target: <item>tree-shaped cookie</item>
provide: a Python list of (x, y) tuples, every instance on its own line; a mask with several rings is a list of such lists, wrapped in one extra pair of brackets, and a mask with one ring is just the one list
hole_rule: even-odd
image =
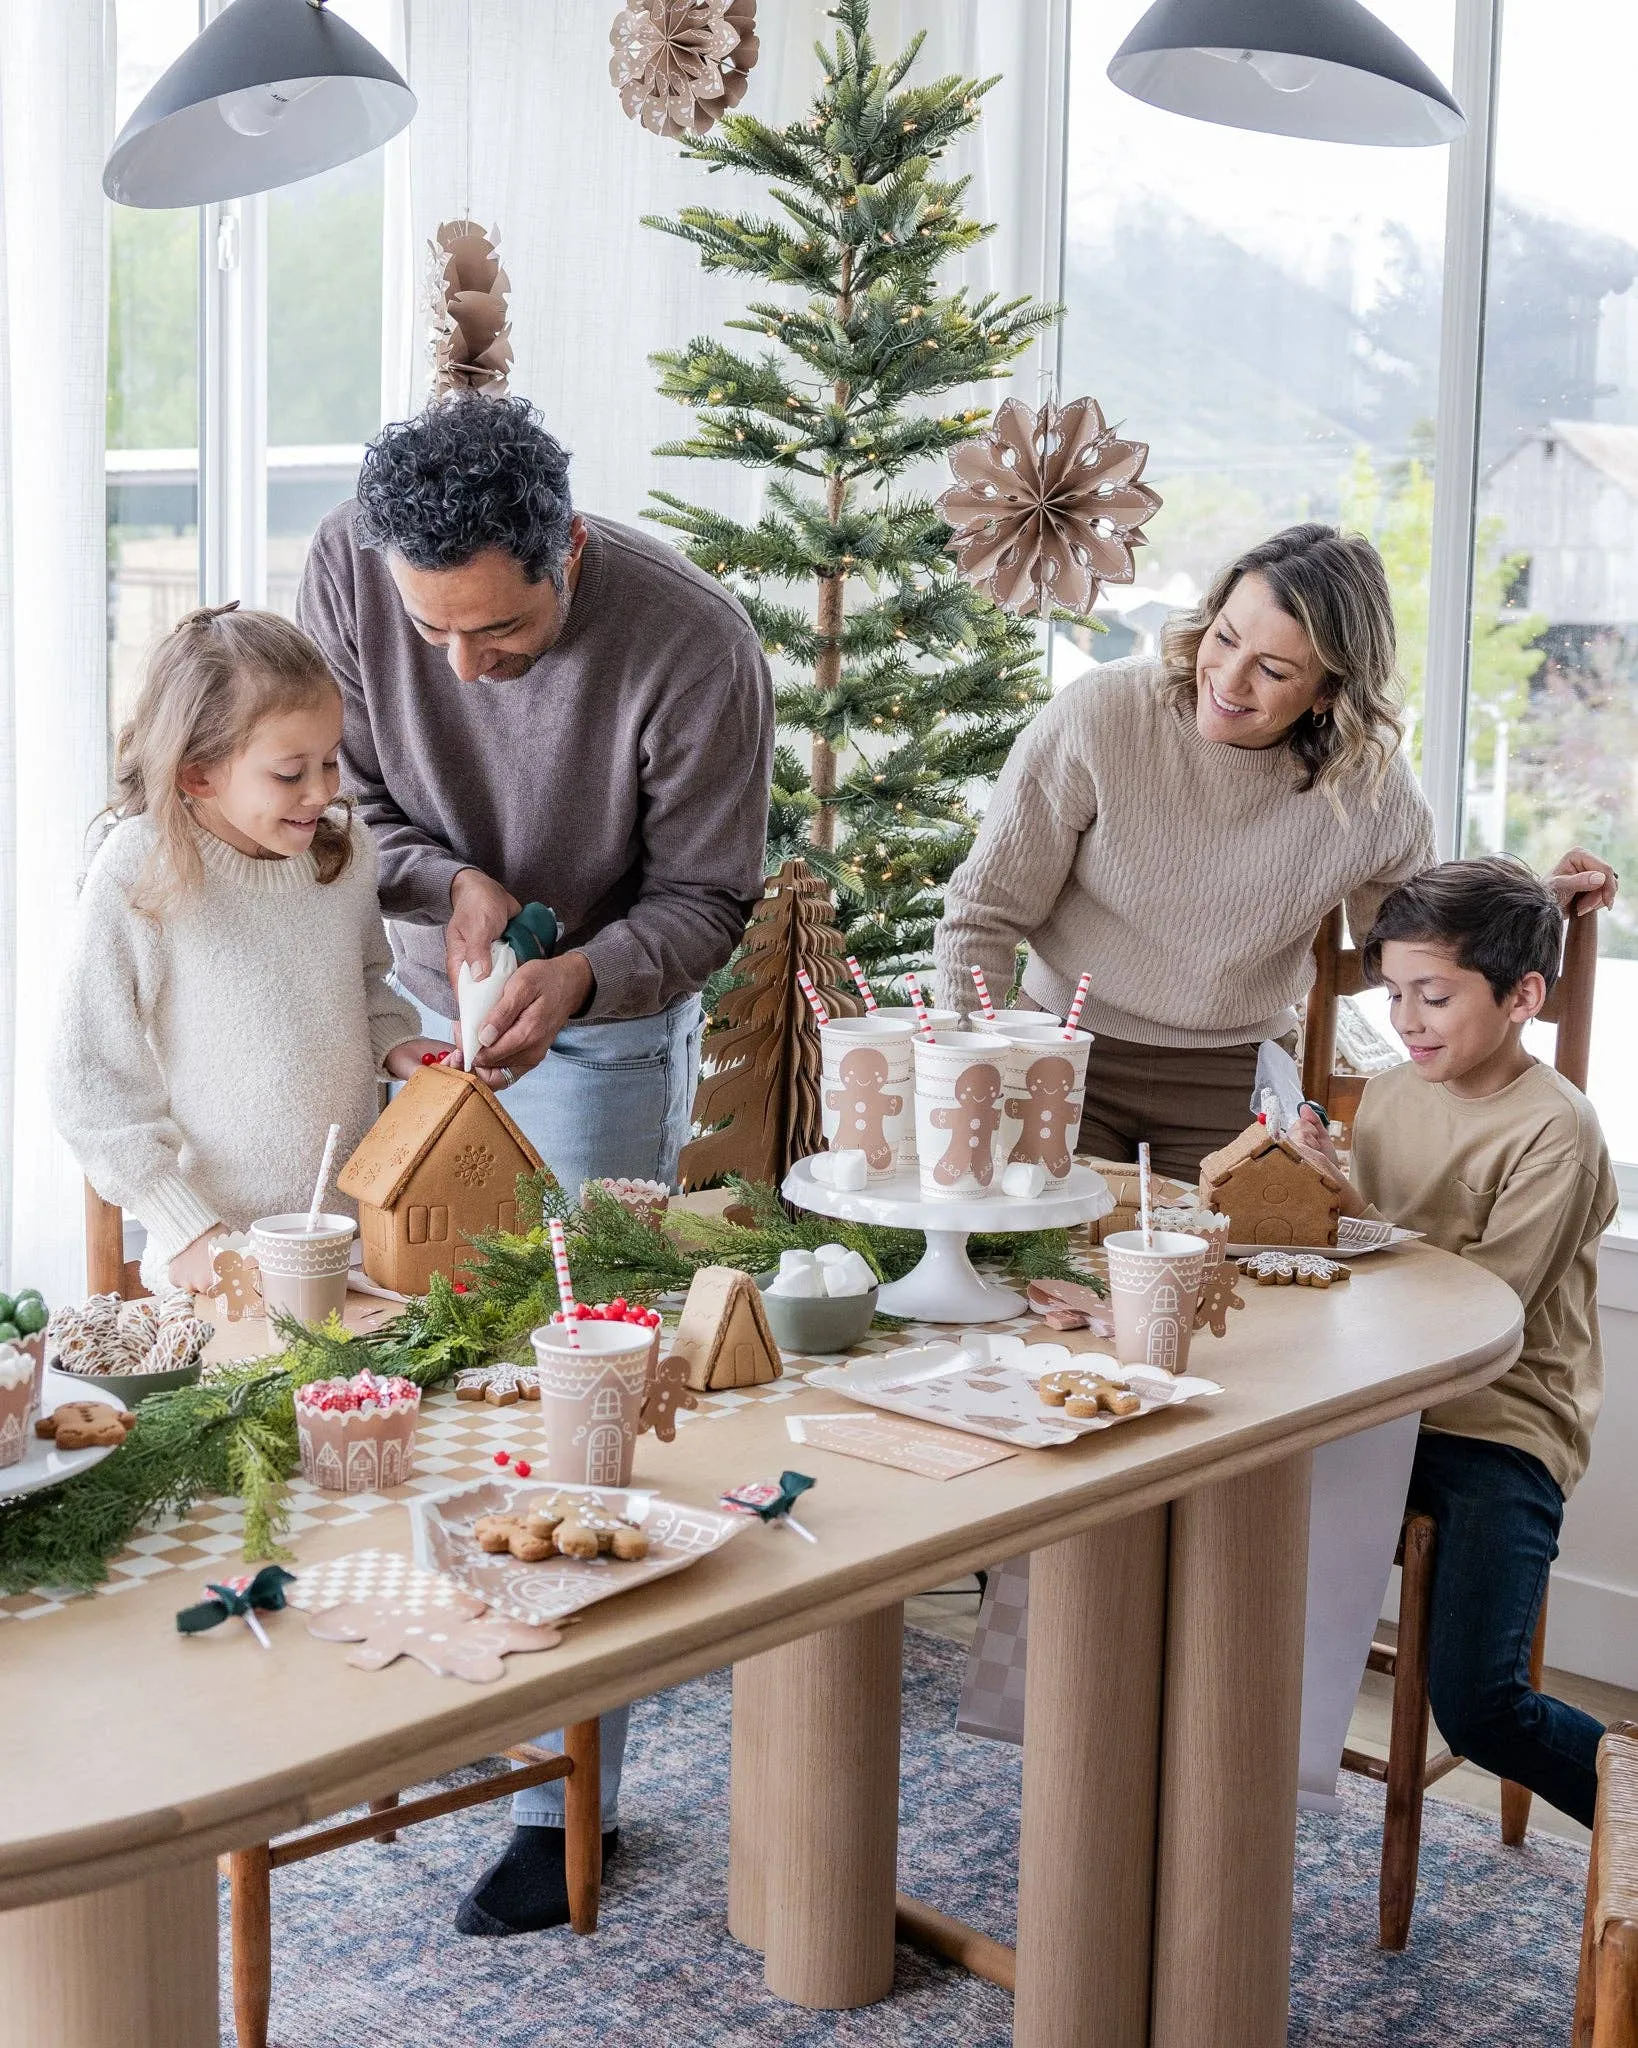
[(805, 970), (832, 1016), (855, 1015), (862, 1007), (843, 966), (843, 940), (835, 919), (829, 887), (799, 859), (784, 863), (751, 917), (738, 961), (738, 978), (715, 1005), (704, 1042), (705, 1072), (695, 1096), (694, 1120), (704, 1133), (683, 1150), (679, 1176), (685, 1188), (702, 1188), (733, 1174), (778, 1186), (794, 1161), (818, 1152), (822, 1145), (820, 1041), (814, 1016), (796, 980), (797, 970)]

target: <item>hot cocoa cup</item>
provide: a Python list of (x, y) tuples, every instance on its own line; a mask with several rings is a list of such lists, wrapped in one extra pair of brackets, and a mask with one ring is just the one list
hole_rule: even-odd
[(326, 1490), (357, 1494), (403, 1484), (413, 1473), (415, 1432), (421, 1389), (402, 1377), (379, 1378), (366, 1369), (351, 1378), (310, 1383), (297, 1389), (294, 1399), (302, 1473), (309, 1483)]
[(1040, 1009), (998, 1009), (992, 1018), (986, 1018), (980, 1010), (969, 1013), (968, 1022), (972, 1030), (993, 1035), (1005, 1035), (1018, 1027), (1028, 1028), (1062, 1026), (1063, 1018)]
[(828, 1149), (864, 1151), (871, 1182), (888, 1180), (897, 1168), (903, 1138), (913, 1124), (912, 1028), (895, 1018), (883, 1021), (880, 1011), (874, 1016), (835, 1019), (819, 1027), (823, 1066), (821, 1089), (822, 1130)]
[(21, 1462), (29, 1443), (32, 1412), (35, 1405), (35, 1371), (33, 1359), (17, 1346), (0, 1344), (0, 1469)]
[(931, 1040), (918, 1035), (912, 1041), (915, 1066), (916, 1124), (919, 1187), (924, 1200), (972, 1199), (998, 1193), (1003, 1156), (1000, 1143), (1003, 1114), (1005, 1045), (991, 1045), (969, 1033), (935, 1033)]
[(351, 1250), (357, 1224), (348, 1215), (321, 1214), (314, 1229), (309, 1231), (307, 1215), (298, 1212), (265, 1217), (252, 1223), (251, 1237), (261, 1278), (261, 1290), (269, 1315), (281, 1310), (310, 1325), (323, 1323), (332, 1314), (341, 1315), (344, 1310)]
[(1191, 1233), (1153, 1231), (1151, 1245), (1145, 1246), (1142, 1230), (1115, 1233), (1104, 1239), (1115, 1326), (1116, 1357), (1124, 1365), (1146, 1364), (1179, 1375), (1186, 1370), (1191, 1332), (1208, 1253), (1207, 1241)]
[(574, 1349), (564, 1324), (547, 1324), (532, 1332), (540, 1394), (539, 1411), (544, 1438), (544, 1477), (558, 1483), (625, 1487), (629, 1482), (656, 1331), (636, 1323), (584, 1321), (574, 1325), (580, 1344)]
[(1066, 1185), (1079, 1136), (1092, 1034), (1080, 1031), (1065, 1039), (1062, 1027), (1040, 1024), (1014, 1027), (1002, 1035), (1006, 1050), (1003, 1068), (1006, 1086), (1003, 1102), (1003, 1162), (1041, 1164), (1049, 1193)]

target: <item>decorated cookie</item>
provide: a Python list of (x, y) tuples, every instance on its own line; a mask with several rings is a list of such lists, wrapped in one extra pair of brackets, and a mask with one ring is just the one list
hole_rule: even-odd
[(1044, 1406), (1063, 1408), (1067, 1415), (1083, 1419), (1105, 1412), (1119, 1416), (1135, 1413), (1141, 1406), (1141, 1398), (1124, 1382), (1090, 1370), (1072, 1369), (1043, 1375), (1038, 1390)]
[(35, 1427), (38, 1436), (55, 1440), (58, 1450), (65, 1452), (94, 1448), (105, 1448), (120, 1445), (137, 1420), (133, 1412), (116, 1409), (106, 1402), (74, 1401), (60, 1404), (54, 1411), (37, 1419)]
[(1262, 1286), (1287, 1286), (1295, 1284), (1328, 1289), (1333, 1283), (1346, 1281), (1351, 1277), (1350, 1268), (1344, 1263), (1328, 1259), (1316, 1253), (1300, 1253), (1270, 1250), (1252, 1255), (1239, 1261), (1240, 1270)]

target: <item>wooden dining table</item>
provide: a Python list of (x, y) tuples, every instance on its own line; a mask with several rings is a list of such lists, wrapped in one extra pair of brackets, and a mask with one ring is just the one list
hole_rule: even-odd
[[(1035, 2048), (1278, 2048), (1286, 2031), (1311, 1449), (1489, 1382), (1518, 1355), (1521, 1311), (1512, 1293), (1477, 1266), (1417, 1244), (1358, 1262), (1352, 1282), (1325, 1290), (1254, 1288), (1223, 1339), (1196, 1338), (1191, 1366), (1225, 1391), (1057, 1449), (1024, 1452), (943, 1481), (791, 1443), (786, 1417), (839, 1405), (818, 1387), (690, 1421), (670, 1444), (640, 1440), (635, 1482), (704, 1505), (731, 1485), (797, 1466), (818, 1478), (799, 1511), (818, 1541), (758, 1526), (690, 1568), (586, 1612), (549, 1653), (512, 1658), (493, 1685), (436, 1678), (407, 1659), (379, 1673), (354, 1669), (294, 1611), (273, 1618), (271, 1655), (240, 1627), (180, 1637), (172, 1615), (198, 1592), (171, 1574), (0, 1629), (0, 2048), (214, 2048), (218, 2038), (216, 1858), (718, 1667), (735, 1666), (729, 1928), (760, 1952), (771, 1993), (808, 2008), (857, 2006), (891, 1996), (894, 1964), (902, 1602), (909, 1595), (1026, 1551), (1032, 1559), (1013, 2039)], [(364, 1547), (409, 1551), (408, 1515), (395, 1504), (296, 1539), (296, 1568)]]

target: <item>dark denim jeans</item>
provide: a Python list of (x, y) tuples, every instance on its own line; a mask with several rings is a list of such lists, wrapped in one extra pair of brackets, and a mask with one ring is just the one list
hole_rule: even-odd
[(1510, 1446), (1454, 1435), (1425, 1433), (1419, 1438), (1408, 1495), (1408, 1509), (1430, 1515), (1437, 1524), (1432, 1597), (1429, 1685), (1433, 1716), (1452, 1749), (1488, 1771), (1518, 1782), (1590, 1828), (1596, 1796), (1595, 1757), (1603, 1728), (1592, 1716), (1530, 1687), (1528, 1668), (1532, 1640), (1563, 1515), (1563, 1496), (1540, 1460)]

